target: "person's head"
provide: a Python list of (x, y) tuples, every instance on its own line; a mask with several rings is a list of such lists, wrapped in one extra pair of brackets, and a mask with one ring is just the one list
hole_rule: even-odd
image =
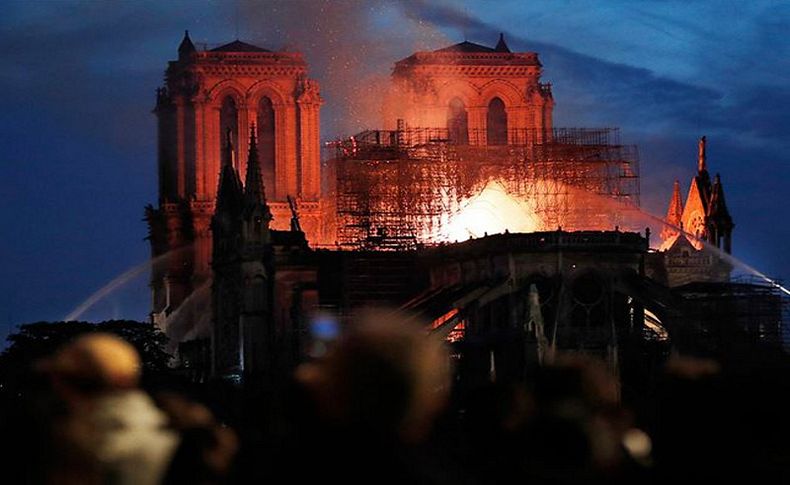
[(405, 316), (381, 311), (370, 311), (362, 314), (325, 358), (300, 368), (297, 377), (314, 395), (320, 412), (332, 422), (408, 440), (419, 439), (427, 432), (433, 420), (444, 404), (449, 386), (449, 357), (441, 339), (429, 333), (427, 327)]
[(51, 357), (41, 362), (39, 368), (51, 377), (57, 391), (61, 394), (89, 396), (98, 393), (135, 388), (139, 383), (141, 365), (139, 356), (134, 347), (119, 337), (104, 333), (91, 333), (80, 336), (63, 346)]

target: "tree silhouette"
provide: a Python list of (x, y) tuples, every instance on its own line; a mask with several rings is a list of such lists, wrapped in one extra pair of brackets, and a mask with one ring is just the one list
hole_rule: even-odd
[(0, 355), (0, 393), (8, 395), (18, 395), (36, 386), (40, 381), (34, 369), (35, 363), (41, 359), (54, 353), (58, 348), (82, 334), (92, 332), (105, 332), (114, 334), (122, 338), (134, 346), (141, 356), (144, 374), (154, 374), (166, 371), (171, 357), (164, 349), (168, 338), (152, 324), (128, 320), (111, 320), (99, 323), (81, 322), (39, 322), (20, 325), (17, 332), (6, 337), (9, 345)]

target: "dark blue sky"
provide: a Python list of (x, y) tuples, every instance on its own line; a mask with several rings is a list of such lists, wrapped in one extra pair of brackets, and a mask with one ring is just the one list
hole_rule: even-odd
[[(640, 145), (643, 208), (663, 215), (674, 178), (680, 178), (684, 193), (695, 168), (696, 139), (708, 134), (710, 170), (721, 174), (735, 224), (734, 254), (763, 272), (781, 278), (790, 276), (786, 206), (790, 171), (790, 42), (790, 5), (771, 2), (610, 1), (606, 2), (517, 0), (442, 2), (424, 0), (294, 1), (270, 2), (230, 1), (107, 2), (23, 1), (3, 2), (0, 18), (0, 110), (0, 217), (2, 221), (0, 291), (0, 337), (12, 325), (30, 321), (60, 319), (98, 288), (148, 257), (142, 207), (156, 199), (154, 92), (168, 60), (173, 59), (184, 29), (189, 29), (195, 42), (222, 43), (237, 37), (273, 49), (286, 48), (303, 50), (327, 102), (322, 112), (322, 135), (327, 138), (377, 124), (372, 107), (394, 61), (418, 49), (435, 49), (464, 39), (494, 45), (498, 32), (504, 31), (512, 49), (538, 51), (544, 66), (544, 79), (554, 84), (556, 126), (620, 126), (624, 141)], [(86, 316), (94, 318), (124, 317), (145, 319), (148, 303), (145, 277), (139, 277)]]

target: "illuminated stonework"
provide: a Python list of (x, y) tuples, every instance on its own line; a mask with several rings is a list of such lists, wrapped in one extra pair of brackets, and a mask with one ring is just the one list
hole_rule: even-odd
[(694, 282), (707, 281), (719, 282), (728, 281), (732, 267), (717, 251), (730, 254), (732, 232), (734, 224), (726, 206), (723, 187), (718, 173), (712, 182), (707, 169), (706, 146), (706, 137), (702, 136), (698, 146), (697, 173), (692, 179), (686, 203), (682, 206), (679, 184), (676, 180), (666, 219), (667, 226), (661, 232), (662, 242), (660, 249), (663, 253), (668, 285), (674, 287)]
[(692, 178), (686, 203), (681, 206), (679, 185), (676, 181), (668, 209), (666, 221), (668, 225), (662, 232), (662, 249), (670, 248), (681, 232), (674, 229), (676, 227), (690, 237), (690, 243), (697, 249), (701, 249), (705, 241), (727, 253), (731, 253), (731, 237), (734, 224), (727, 208), (724, 196), (724, 190), (718, 173), (712, 181), (707, 169), (706, 144), (706, 137), (702, 136), (699, 142), (698, 149), (697, 174)]
[(317, 82), (307, 77), (307, 65), (300, 53), (275, 52), (237, 41), (212, 49), (197, 49), (186, 33), (178, 51), (178, 60), (169, 62), (165, 86), (157, 91), (157, 104), (154, 111), (158, 118), (159, 204), (147, 210), (154, 257), (183, 248), (181, 256), (172, 258), (169, 271), (153, 275), (154, 314), (167, 315), (210, 275), (211, 236), (210, 223), (214, 210), (226, 133), (230, 132), (235, 167), (240, 174), (246, 171), (249, 133), (254, 126), (259, 143), (259, 154), (265, 190), (273, 216), (272, 228), (288, 229), (292, 217), (286, 197), (293, 197), (299, 210), (301, 226), (312, 243), (319, 243), (325, 239), (322, 218), (319, 127), (319, 110), (322, 103)]
[[(393, 88), (385, 110), (385, 129), (396, 129), (396, 120), (403, 120), (406, 127), (448, 128), (451, 138), (463, 144), (480, 145), (501, 145), (541, 140), (544, 133), (552, 131), (553, 101), (550, 84), (540, 83), (542, 68), (536, 52), (511, 53), (502, 36), (494, 49), (470, 42), (464, 42), (431, 52), (418, 52), (396, 63), (393, 75)], [(525, 134), (536, 138), (532, 140), (519, 139)]]

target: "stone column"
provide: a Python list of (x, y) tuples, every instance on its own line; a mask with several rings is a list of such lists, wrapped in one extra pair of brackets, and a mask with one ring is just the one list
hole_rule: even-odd
[(319, 111), (320, 105), (316, 103), (299, 101), (299, 118), (301, 138), (300, 155), (299, 161), (301, 165), (301, 180), (298, 180), (298, 195), (306, 200), (317, 201), (320, 196), (320, 168)]
[(186, 177), (185, 150), (185, 101), (183, 96), (176, 96), (174, 101), (176, 105), (176, 141), (177, 145), (176, 154), (177, 160), (176, 169), (177, 191), (178, 196), (182, 198), (186, 198)]
[(211, 274), (211, 270), (210, 263), (211, 259), (212, 239), (210, 229), (211, 220), (214, 208), (214, 204), (209, 202), (193, 201), (191, 204), (192, 222), (194, 234), (194, 268), (193, 272), (194, 286), (197, 287), (205, 281)]
[(527, 106), (516, 106), (507, 108), (505, 110), (507, 118), (508, 135), (508, 144), (525, 144), (530, 137), (529, 128), (533, 127), (533, 121), (531, 117), (531, 109)]
[(553, 99), (549, 98), (545, 102), (542, 108), (543, 122), (542, 130), (546, 135), (547, 141), (550, 141), (553, 136), (553, 109), (554, 103)]
[(297, 195), (296, 166), (297, 153), (296, 138), (296, 109), (295, 104), (289, 104), (281, 107), (275, 114), (276, 120), (276, 149), (275, 176), (276, 181), (275, 192), (275, 200), (285, 200), (288, 194)]
[(194, 115), (194, 164), (195, 168), (194, 173), (195, 197), (199, 200), (205, 198), (207, 191), (206, 163), (204, 159), (205, 137), (204, 114), (204, 103), (198, 99), (193, 99)]
[(215, 200), (217, 193), (221, 154), (221, 138), (219, 134), (220, 111), (220, 107), (215, 104), (205, 106), (205, 169), (207, 185), (206, 196), (206, 200)]
[(486, 145), (486, 124), (487, 107), (480, 107), (476, 106), (467, 108), (468, 118), (469, 140), (470, 145)]

